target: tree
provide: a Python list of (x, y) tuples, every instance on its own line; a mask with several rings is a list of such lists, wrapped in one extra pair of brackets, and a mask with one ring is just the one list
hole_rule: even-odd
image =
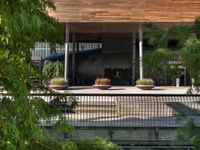
[[(165, 41), (165, 37), (167, 38), (171, 38), (176, 39), (179, 41), (178, 46), (180, 49), (179, 53), (178, 51), (178, 55), (180, 55), (183, 60), (183, 65), (186, 66), (187, 70), (189, 73), (191, 77), (195, 79), (195, 89), (190, 88), (188, 91), (190, 94), (195, 93), (193, 92), (198, 93), (200, 90), (199, 86), (200, 84), (200, 17), (197, 17), (193, 25), (191, 26), (174, 26), (165, 32), (160, 29), (158, 30), (153, 34), (150, 34), (155, 30), (155, 26), (154, 28), (147, 32), (147, 34), (149, 38), (149, 43), (154, 46), (156, 50), (155, 51), (157, 51), (157, 49), (162, 48), (166, 46)], [(200, 148), (200, 130), (195, 124), (193, 119), (188, 116), (180, 117), (180, 118), (186, 120), (187, 122), (184, 126), (178, 129), (177, 135), (176, 139), (179, 144), (184, 144), (187, 142), (189, 142), (194, 145), (194, 150), (199, 150)], [(160, 68), (159, 57), (161, 62), (164, 60), (165, 63), (167, 61), (158, 55), (161, 55), (157, 53), (155, 57), (155, 52), (153, 52), (149, 58), (153, 61), (147, 64), (154, 64), (155, 68)], [(153, 57), (152, 56), (159, 59), (152, 59)]]
[[(64, 40), (62, 36), (57, 36), (63, 34), (62, 29), (55, 19), (49, 16), (47, 10), (55, 9), (52, 1), (50, 0), (9, 0), (1, 0), (0, 3), (0, 86), (11, 94), (12, 98), (1, 95), (0, 104), (0, 149), (10, 150), (21, 149), (19, 150), (28, 149), (35, 143), (43, 143), (45, 140), (42, 127), (40, 127), (39, 122), (40, 119), (50, 119), (56, 112), (46, 103), (43, 100), (34, 98), (29, 98), (29, 94), (32, 86), (29, 77), (34, 73), (36, 73), (32, 65), (30, 49), (33, 47), (35, 42), (43, 40), (53, 43), (60, 43)], [(66, 131), (72, 127), (65, 125), (66, 123), (60, 115), (60, 119), (55, 126), (60, 126), (57, 124), (63, 124), (64, 130)]]
[[(149, 45), (151, 46), (153, 50), (144, 53), (144, 65), (147, 69), (148, 71), (148, 67), (152, 69), (146, 73), (152, 76), (156, 74), (156, 72), (158, 76), (160, 73), (163, 77), (172, 79), (173, 80), (179, 76), (180, 76), (180, 71), (177, 67), (181, 64), (173, 64), (173, 65), (168, 62), (176, 60), (178, 60), (177, 58), (181, 57), (181, 58), (185, 57), (186, 52), (183, 54), (181, 50), (182, 50), (185, 45), (187, 40), (193, 37), (195, 36), (193, 35), (198, 35), (198, 29), (200, 29), (199, 21), (200, 19), (197, 18), (194, 25), (193, 26), (179, 25), (175, 25), (171, 27), (168, 29), (162, 29), (153, 24), (146, 24), (149, 30), (145, 33), (145, 35), (148, 40)], [(178, 42), (177, 46), (178, 46), (179, 51), (173, 52), (168, 48), (168, 44), (170, 39), (177, 40)], [(186, 65), (185, 62), (184, 60), (184, 65)]]
[[(52, 127), (57, 131), (68, 133), (74, 128), (68, 124), (65, 119), (53, 105), (46, 103), (43, 99), (30, 97), (30, 92), (34, 87), (30, 80), (30, 76), (34, 75), (35, 76), (40, 77), (40, 72), (32, 66), (30, 47), (31, 49), (37, 41), (45, 41), (50, 42), (53, 46), (57, 43), (60, 44), (64, 41), (62, 29), (55, 19), (48, 15), (48, 10), (53, 10), (56, 8), (51, 0), (1, 0), (0, 3), (0, 87), (8, 92), (11, 97), (0, 92), (0, 149), (9, 150), (30, 150), (28, 149), (37, 150), (63, 150), (67, 149), (72, 150), (77, 150), (77, 144), (69, 141), (63, 142), (58, 141), (45, 137), (45, 128), (40, 126), (40, 120), (51, 120), (54, 116), (58, 117), (57, 123)], [(104, 144), (100, 150), (106, 149), (111, 150), (114, 146), (109, 142), (105, 143), (103, 139), (102, 141)], [(69, 101), (64, 97), (59, 97), (64, 100)]]

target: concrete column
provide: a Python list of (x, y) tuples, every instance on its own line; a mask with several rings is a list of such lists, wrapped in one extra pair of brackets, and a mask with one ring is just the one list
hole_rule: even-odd
[(76, 52), (79, 52), (79, 42), (77, 40), (76, 45)]
[(136, 52), (136, 34), (134, 31), (132, 34), (132, 84), (135, 85), (135, 66)]
[(76, 48), (75, 37), (75, 33), (73, 33), (72, 42), (73, 40), (73, 46), (72, 59), (72, 84), (74, 87), (75, 83), (75, 54)]
[(64, 78), (67, 79), (68, 79), (68, 74), (69, 68), (67, 67), (69, 67), (68, 63), (69, 59), (69, 26), (70, 25), (66, 24), (65, 31), (65, 53), (64, 68)]
[(143, 79), (143, 33), (142, 24), (139, 24), (139, 65), (140, 79)]

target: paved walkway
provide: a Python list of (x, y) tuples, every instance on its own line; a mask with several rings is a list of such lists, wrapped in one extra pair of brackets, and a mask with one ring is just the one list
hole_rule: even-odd
[[(177, 123), (177, 117), (183, 114), (188, 116), (194, 119), (195, 123), (200, 127), (200, 96), (171, 96), (167, 94), (171, 94), (185, 94), (190, 87), (174, 87), (170, 86), (156, 87), (151, 90), (142, 90), (131, 86), (127, 87), (123, 86), (115, 86), (108, 90), (103, 90), (95, 89), (90, 86), (85, 87), (81, 86), (77, 87), (71, 87), (66, 91), (58, 91), (62, 93), (65, 92), (78, 93), (74, 97), (78, 103), (77, 107), (70, 114), (68, 105), (65, 105), (65, 101), (57, 102), (57, 96), (48, 95), (40, 97), (53, 104), (55, 103), (69, 122), (78, 127), (132, 127), (175, 127), (184, 125), (186, 122), (185, 118)], [(90, 94), (97, 94), (103, 93), (101, 94), (166, 94), (161, 96), (149, 95), (150, 96), (136, 95), (121, 96), (97, 95), (95, 96)], [(50, 124), (44, 121), (43, 125)], [(89, 95), (80, 95), (82, 94), (87, 94)], [(57, 121), (54, 118), (53, 121)]]
[[(81, 93), (94, 94), (98, 93), (98, 94), (102, 93), (111, 94), (185, 94), (189, 88), (189, 87), (184, 86), (182, 87), (164, 86), (155, 87), (154, 89), (150, 90), (143, 90), (136, 88), (138, 87), (130, 86), (114, 86), (111, 88), (107, 90), (102, 90), (96, 89), (91, 86), (73, 86), (75, 87), (70, 87), (68, 88), (69, 92), (76, 93)], [(62, 93), (66, 91), (60, 91)]]

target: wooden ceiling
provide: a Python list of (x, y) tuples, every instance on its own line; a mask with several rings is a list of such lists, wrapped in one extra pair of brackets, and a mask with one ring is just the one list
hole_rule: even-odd
[(152, 22), (166, 22), (170, 23), (183, 22), (192, 22), (195, 20), (196, 16), (200, 16), (200, 0), (54, 0), (56, 8), (57, 8), (55, 12), (50, 12), (50, 16), (51, 15), (59, 19), (60, 22), (77, 23), (91, 22), (96, 23), (100, 22), (105, 23), (111, 23), (115, 22), (122, 23), (129, 23)]

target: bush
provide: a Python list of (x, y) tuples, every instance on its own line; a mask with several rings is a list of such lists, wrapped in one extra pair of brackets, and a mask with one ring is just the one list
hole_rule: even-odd
[(46, 80), (47, 80), (57, 77), (63, 77), (64, 75), (64, 65), (60, 62), (59, 61), (53, 62), (49, 61), (45, 61), (44, 64), (43, 68), (42, 73), (45, 79)]
[(64, 85), (68, 84), (68, 81), (66, 79), (62, 78), (54, 78), (50, 80), (50, 84), (55, 85)]
[(75, 142), (71, 141), (68, 141), (63, 144), (62, 145), (62, 150), (79, 150)]
[(144, 78), (146, 79), (140, 79), (136, 81), (136, 84), (139, 85), (154, 85), (154, 81), (153, 80), (149, 78)]
[(76, 142), (76, 144), (79, 150), (119, 150), (119, 147), (111, 142), (104, 139), (98, 138), (96, 138), (96, 139), (88, 141), (80, 141)]
[(93, 140), (77, 141), (72, 141), (68, 140), (64, 142), (56, 141), (51, 141), (53, 140), (42, 142), (44, 143), (35, 143), (29, 148), (35, 150), (120, 150), (118, 146), (115, 144), (111, 142), (104, 139), (98, 138), (97, 138)]
[(95, 80), (95, 85), (110, 85), (111, 84), (111, 80), (107, 78), (99, 78)]

